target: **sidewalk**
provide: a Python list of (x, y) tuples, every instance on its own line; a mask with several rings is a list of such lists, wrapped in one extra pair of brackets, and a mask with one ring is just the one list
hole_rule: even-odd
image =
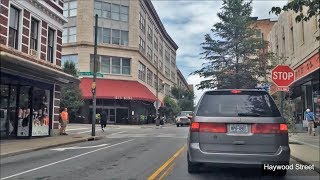
[(320, 172), (320, 141), (320, 137), (318, 133), (316, 136), (310, 136), (306, 133), (297, 133), (295, 134), (290, 134), (289, 140), (290, 144), (291, 153), (291, 157), (297, 161), (302, 164), (310, 165), (314, 165), (315, 169), (319, 174)]
[(102, 138), (102, 136), (93, 136), (95, 137), (88, 135), (69, 135), (65, 136), (61, 136), (47, 137), (40, 138), (42, 137), (27, 139), (20, 139), (0, 140), (0, 156), (1, 158), (15, 155), (34, 151), (53, 147), (75, 143), (88, 141), (93, 140), (97, 140)]

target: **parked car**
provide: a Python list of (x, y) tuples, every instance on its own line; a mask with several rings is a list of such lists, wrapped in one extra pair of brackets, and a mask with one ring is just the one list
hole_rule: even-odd
[(177, 126), (177, 127), (185, 125), (189, 125), (190, 123), (190, 118), (189, 120), (188, 116), (192, 116), (192, 111), (181, 111), (177, 117), (176, 116), (175, 122)]
[[(204, 93), (199, 102), (191, 122), (190, 130), (188, 140), (187, 160), (189, 173), (199, 172), (199, 167), (203, 164), (223, 165), (241, 167), (254, 166), (263, 168), (263, 164), (278, 165), (288, 165), (290, 157), (290, 150), (288, 142), (288, 131), (286, 123), (279, 111), (271, 96), (265, 90), (214, 90)], [(286, 170), (278, 170), (275, 175), (286, 176)]]

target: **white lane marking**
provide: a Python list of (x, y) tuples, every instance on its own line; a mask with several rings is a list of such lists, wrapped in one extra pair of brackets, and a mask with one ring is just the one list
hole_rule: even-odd
[(320, 146), (318, 146), (311, 144), (301, 141), (297, 140), (293, 138), (289, 138), (292, 140), (300, 143), (303, 144), (313, 147), (318, 148), (320, 149)]
[(109, 144), (99, 144), (101, 145), (91, 146), (87, 146), (83, 147), (75, 146), (63, 148), (58, 148), (52, 149), (50, 150), (61, 151), (72, 149), (84, 149), (93, 148), (100, 147), (108, 145)]
[(67, 131), (74, 131), (79, 130), (90, 129), (88, 128), (74, 128), (72, 129), (67, 129)]
[(60, 163), (83, 156), (89, 154), (105, 149), (119, 145), (132, 141), (136, 140), (134, 139), (130, 139), (132, 140), (129, 140), (118, 143), (108, 146), (98, 149), (81, 154), (65, 159), (58, 161), (45, 165), (35, 168), (25, 171), (9, 176), (2, 178), (0, 180), (3, 180), (18, 176), (24, 174), (31, 172), (47, 167)]
[[(85, 133), (92, 132), (92, 130), (87, 130), (89, 131), (85, 131), (77, 133), (75, 134), (81, 134)], [(96, 130), (96, 132), (101, 131), (103, 130)]]
[(118, 134), (123, 133), (128, 131), (120, 131), (122, 132), (111, 133), (113, 134), (106, 135), (106, 137), (109, 136), (117, 135)]

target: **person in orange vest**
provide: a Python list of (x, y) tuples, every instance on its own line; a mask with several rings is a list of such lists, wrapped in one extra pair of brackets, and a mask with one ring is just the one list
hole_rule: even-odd
[(68, 111), (67, 113), (67, 108), (63, 108), (65, 109), (60, 113), (61, 121), (60, 120), (61, 126), (60, 131), (60, 135), (68, 135), (65, 131), (69, 120)]

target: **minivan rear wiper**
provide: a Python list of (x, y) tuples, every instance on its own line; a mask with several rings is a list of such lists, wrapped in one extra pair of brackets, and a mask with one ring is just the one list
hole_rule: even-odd
[(261, 116), (261, 114), (255, 113), (238, 113), (238, 116), (244, 116), (257, 117)]

